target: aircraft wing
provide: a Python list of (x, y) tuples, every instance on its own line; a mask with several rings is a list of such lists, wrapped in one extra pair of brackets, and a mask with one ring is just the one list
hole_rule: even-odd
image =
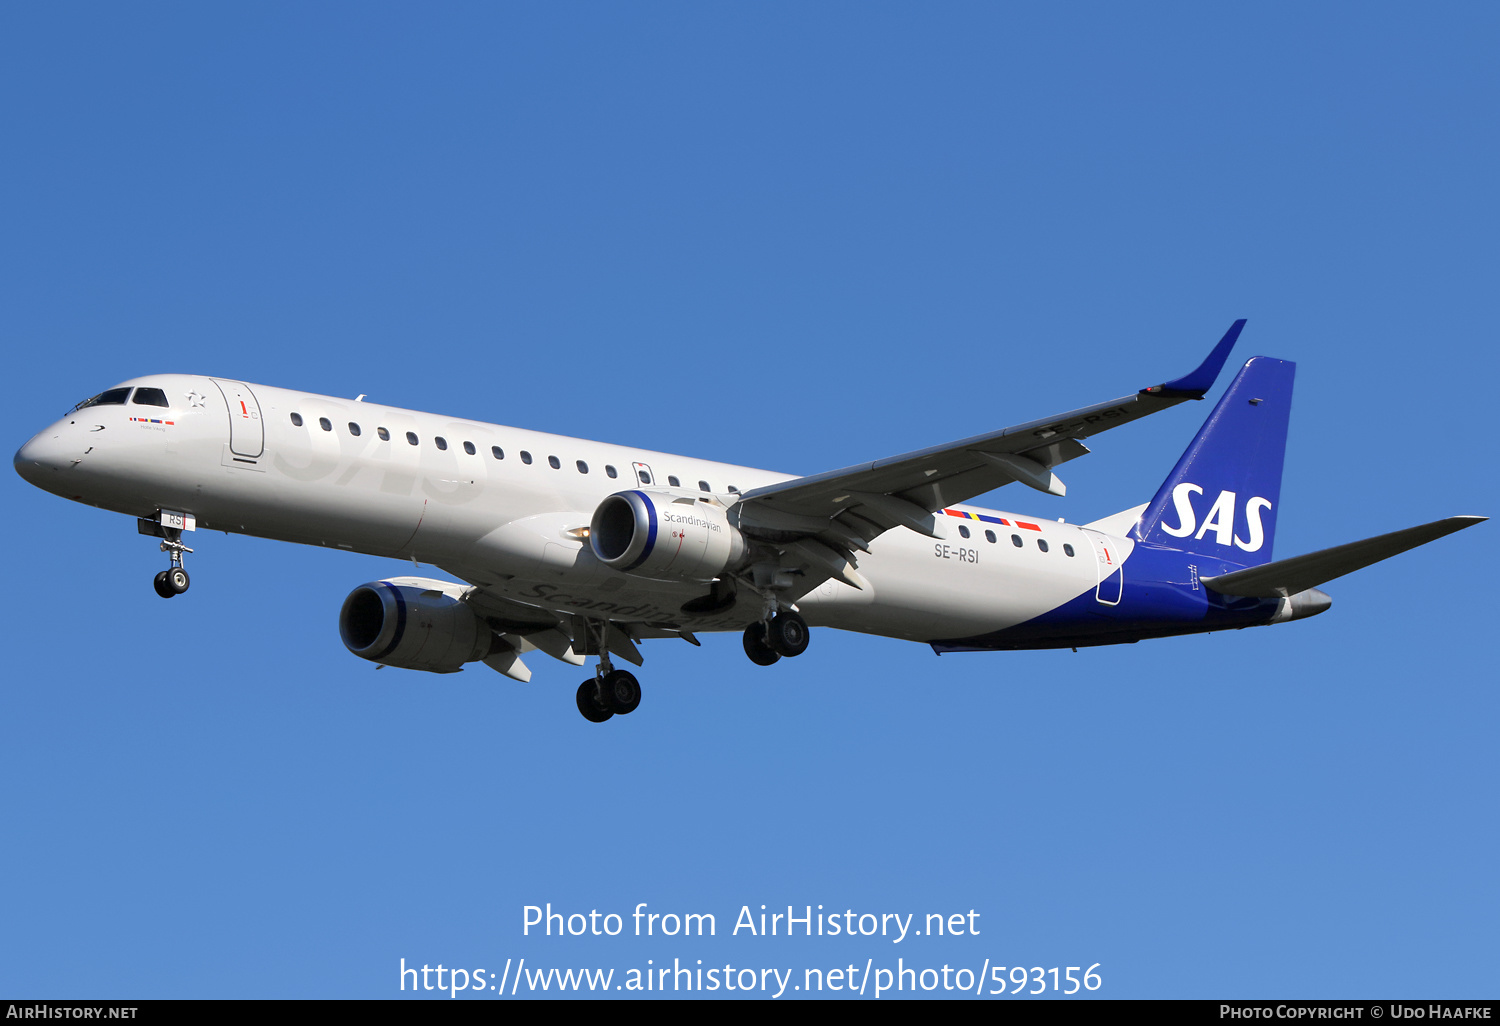
[[(469, 582), (471, 586), (452, 585), (441, 589), (468, 605), (509, 648), (500, 647), (482, 661), (505, 676), (528, 682), (532, 672), (520, 658), (536, 651), (571, 665), (583, 665), (585, 655), (596, 655), (604, 648), (616, 657), (638, 666), (644, 662), (636, 643), (651, 639), (679, 638), (696, 646), (701, 644), (692, 633), (674, 625), (629, 621), (612, 621), (594, 625), (593, 635), (581, 618), (563, 615), (502, 596), (492, 587), (490, 573), (462, 568), (449, 571)], [(441, 583), (412, 578), (408, 581), (428, 586)]]
[(832, 552), (811, 550), (816, 558), (804, 559), (859, 587), (836, 571), (839, 559), (852, 564), (852, 552), (885, 531), (901, 525), (937, 537), (934, 512), (1014, 481), (1060, 496), (1065, 490), (1052, 468), (1089, 452), (1082, 439), (1193, 399), (1201, 399), (1214, 383), (1244, 325), (1244, 319), (1235, 321), (1201, 365), (1188, 375), (1113, 400), (1039, 420), (876, 461), (749, 490), (738, 504), (742, 528), (777, 533), (793, 541), (798, 535), (818, 540), (806, 544), (834, 547)]

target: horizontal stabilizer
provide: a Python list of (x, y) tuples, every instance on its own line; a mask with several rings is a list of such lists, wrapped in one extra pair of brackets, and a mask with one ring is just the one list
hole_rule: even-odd
[(1456, 516), (1427, 524), (1215, 577), (1204, 577), (1201, 582), (1208, 589), (1224, 595), (1270, 598), (1291, 596), (1444, 536), (1474, 525), (1489, 518), (1479, 516)]

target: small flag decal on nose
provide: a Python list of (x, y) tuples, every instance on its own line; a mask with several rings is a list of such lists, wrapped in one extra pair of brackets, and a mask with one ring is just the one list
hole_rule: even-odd
[(144, 418), (130, 417), (129, 421), (146, 424), (160, 424), (170, 426), (175, 426), (175, 422), (170, 420), (152, 419)]

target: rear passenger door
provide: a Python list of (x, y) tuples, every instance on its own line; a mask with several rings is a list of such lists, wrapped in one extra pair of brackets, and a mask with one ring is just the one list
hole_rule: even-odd
[(1117, 605), (1121, 600), (1123, 589), (1123, 568), (1114, 543), (1104, 535), (1090, 530), (1084, 530), (1095, 553), (1098, 566), (1098, 584), (1096, 590), (1096, 600), (1103, 605)]

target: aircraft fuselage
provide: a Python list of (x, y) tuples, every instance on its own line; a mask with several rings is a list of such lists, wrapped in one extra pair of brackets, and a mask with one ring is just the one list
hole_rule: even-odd
[[(591, 516), (605, 496), (634, 488), (668, 489), (734, 508), (740, 492), (790, 479), (791, 475), (272, 387), (190, 375), (155, 375), (122, 383), (127, 402), (78, 408), (33, 438), (15, 456), (16, 469), (30, 482), (67, 498), (152, 521), (163, 509), (192, 514), (198, 527), (433, 564), (506, 599), (559, 614), (669, 624), (692, 632), (742, 629), (763, 613), (757, 599), (697, 614), (682, 609), (705, 592), (701, 584), (647, 580), (605, 566), (585, 540)], [(1198, 578), (1241, 568), (1233, 559), (1210, 560), (1094, 529), (963, 504), (939, 511), (939, 539), (898, 528), (876, 538), (858, 564), (870, 587), (862, 590), (830, 578), (799, 597), (796, 606), (810, 624), (931, 643), (941, 650), (1078, 646), (1264, 623), (1291, 617), (1283, 601), (1228, 599), (1200, 588)], [(158, 389), (169, 405), (144, 405), (137, 398)]]

